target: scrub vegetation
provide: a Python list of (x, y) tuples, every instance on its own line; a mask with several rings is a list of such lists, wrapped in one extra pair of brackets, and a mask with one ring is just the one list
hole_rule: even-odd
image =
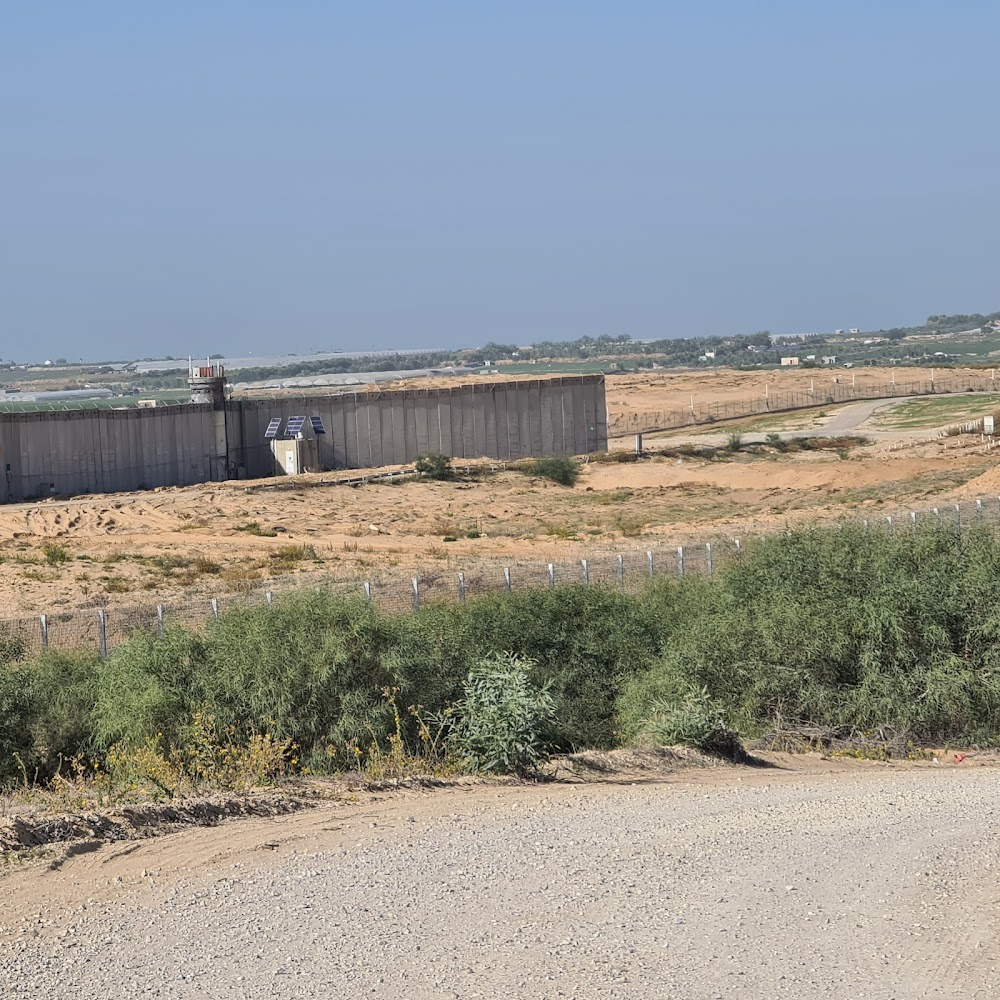
[(898, 745), (995, 744), (1000, 730), (1000, 552), (993, 529), (928, 524), (890, 534), (847, 526), (798, 531), (754, 542), (709, 578), (659, 579), (637, 594), (581, 585), (486, 596), (461, 604), (431, 604), (414, 614), (391, 614), (337, 593), (313, 591), (224, 614), (200, 631), (169, 627), (161, 637), (139, 632), (102, 661), (90, 652), (54, 652), (27, 659), (15, 636), (0, 637), (0, 780), (5, 785), (43, 786), (75, 776), (117, 773), (121, 785), (156, 796), (186, 785), (257, 783), (303, 772), (324, 773), (378, 767), (380, 774), (400, 774), (407, 760), (434, 769), (529, 772), (550, 752), (641, 743), (681, 742), (736, 756), (740, 742), (790, 730), (824, 734), (824, 740), (889, 731)]

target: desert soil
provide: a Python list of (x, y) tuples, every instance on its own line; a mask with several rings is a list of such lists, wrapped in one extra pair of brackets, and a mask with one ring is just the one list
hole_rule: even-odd
[(0, 980), (4, 997), (121, 998), (440, 997), (742, 998), (863, 997), (873, 1000), (984, 1000), (995, 996), (1000, 967), (1000, 834), (1000, 769), (948, 762), (936, 766), (836, 765), (811, 758), (767, 769), (720, 769), (637, 783), (460, 788), (375, 801), (325, 803), (307, 813), (188, 831), (138, 843), (109, 845), (56, 862), (17, 865), (0, 880)]
[[(885, 431), (875, 411), (889, 404), (878, 402), (776, 416), (766, 429), (786, 435), (856, 433), (872, 442), (839, 458), (835, 451), (735, 456), (725, 461), (655, 456), (637, 464), (588, 464), (573, 489), (507, 469), (475, 480), (336, 486), (336, 473), (253, 483), (236, 482), (126, 494), (49, 500), (0, 507), (0, 618), (66, 611), (82, 607), (137, 605), (239, 591), (271, 579), (313, 573), (345, 578), (380, 578), (473, 570), (484, 562), (566, 561), (726, 535), (746, 535), (769, 530), (774, 524), (900, 504), (926, 507), (951, 498), (997, 494), (999, 485), (993, 459), (974, 438), (935, 438), (932, 431)], [(609, 407), (626, 404), (642, 410), (661, 409), (694, 390), (700, 400), (759, 393), (761, 373), (717, 372), (626, 375), (609, 381)], [(646, 439), (651, 450), (688, 441), (720, 444), (726, 435), (698, 430)], [(821, 373), (781, 372), (772, 374), (786, 388)], [(748, 441), (764, 438), (760, 429), (746, 435)], [(240, 530), (258, 524), (264, 535)], [(876, 376), (872, 371), (858, 371), (858, 379)]]

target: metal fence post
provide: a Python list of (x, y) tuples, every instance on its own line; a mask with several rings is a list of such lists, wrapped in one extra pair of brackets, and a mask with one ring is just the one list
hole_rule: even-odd
[(911, 511), (910, 514), (911, 528), (914, 533), (916, 531), (917, 519), (917, 515), (915, 511)]
[(624, 555), (619, 554), (617, 558), (617, 576), (620, 587), (624, 589)]
[(164, 633), (164, 608), (162, 604), (157, 605), (157, 631), (159, 636), (162, 637)]
[(960, 533), (962, 528), (961, 519), (961, 509), (959, 504), (955, 504), (956, 520), (956, 527), (958, 532)]
[(108, 654), (106, 624), (106, 614), (104, 609), (98, 609), (97, 613), (98, 625), (98, 635), (99, 653), (102, 660), (106, 659)]
[(734, 542), (736, 554), (739, 555), (741, 554), (741, 540), (738, 538), (734, 538)]
[(466, 596), (465, 581), (465, 577), (464, 572), (458, 572), (458, 594), (460, 603), (465, 603)]
[(863, 532), (866, 537), (868, 535), (869, 527), (869, 523), (867, 519), (864, 519), (863, 524)]
[(504, 578), (505, 588), (506, 593), (510, 594), (512, 589), (510, 567), (505, 567), (503, 571)]
[(982, 523), (983, 515), (983, 505), (981, 499), (976, 499), (976, 516), (978, 521)]
[(218, 621), (219, 615), (219, 610), (218, 599), (213, 597), (211, 600), (211, 604), (212, 612), (214, 620)]
[(683, 578), (685, 570), (684, 545), (677, 546), (677, 554), (678, 576)]
[(48, 649), (49, 641), (49, 636), (48, 619), (46, 614), (42, 614), (40, 617), (41, 641), (42, 650), (44, 651)]
[(892, 538), (893, 532), (893, 519), (890, 515), (886, 517), (887, 523), (888, 534), (890, 538)]
[(415, 576), (412, 580), (413, 602), (413, 611), (419, 610), (420, 606), (419, 579)]
[(706, 569), (708, 578), (713, 576), (713, 561), (712, 546), (711, 542), (706, 542)]
[(552, 589), (555, 587), (555, 567), (553, 563), (549, 563), (548, 566), (549, 588)]
[[(372, 599), (372, 586), (370, 581), (366, 581), (363, 585), (364, 594), (364, 598), (367, 603), (370, 603)], [(270, 598), (270, 594), (267, 596)]]
[(647, 550), (647, 561), (648, 575), (651, 580), (653, 578), (655, 569), (654, 564), (654, 554), (652, 550)]
[(588, 559), (581, 560), (583, 582), (585, 586), (589, 587), (590, 583)]

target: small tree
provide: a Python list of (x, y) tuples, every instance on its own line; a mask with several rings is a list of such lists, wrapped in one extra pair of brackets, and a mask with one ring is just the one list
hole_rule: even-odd
[(426, 455), (418, 456), (414, 466), (415, 470), (431, 479), (442, 480), (449, 478), (451, 474), (451, 459), (444, 454), (433, 452)]

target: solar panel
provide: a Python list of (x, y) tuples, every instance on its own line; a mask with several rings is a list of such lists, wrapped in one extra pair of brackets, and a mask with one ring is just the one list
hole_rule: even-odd
[(281, 423), (281, 417), (273, 417), (270, 421), (264, 435), (265, 439), (272, 439), (276, 437)]
[(302, 430), (306, 420), (305, 416), (293, 416), (288, 419), (286, 427), (286, 434), (293, 436), (299, 434)]
[(325, 429), (321, 417), (317, 415), (314, 415), (310, 418), (312, 426), (315, 435), (320, 435), (325, 434)]

